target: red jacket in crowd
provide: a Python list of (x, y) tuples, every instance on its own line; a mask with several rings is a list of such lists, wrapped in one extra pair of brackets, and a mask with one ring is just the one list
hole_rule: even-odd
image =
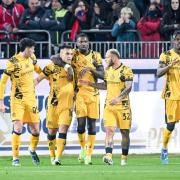
[(7, 33), (6, 35), (2, 34), (0, 34), (0, 39), (4, 39), (9, 38), (7, 39), (15, 40), (16, 38), (16, 36), (12, 34), (7, 34), (13, 31), (14, 28), (18, 28), (20, 18), (24, 10), (24, 7), (20, 4), (14, 3), (9, 7), (5, 7), (4, 5), (0, 5), (0, 30), (3, 30), (7, 32)]

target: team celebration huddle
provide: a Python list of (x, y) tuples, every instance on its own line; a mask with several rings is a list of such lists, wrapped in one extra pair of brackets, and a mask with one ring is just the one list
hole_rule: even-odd
[[(28, 38), (22, 39), (19, 44), (20, 52), (9, 59), (0, 81), (0, 112), (5, 113), (4, 97), (4, 93), (7, 81), (10, 77), (11, 81), (11, 90), (10, 99), (11, 117), (13, 125), (11, 142), (12, 144), (12, 166), (20, 166), (20, 159), (19, 155), (23, 125), (28, 124), (31, 133), (30, 138), (29, 152), (32, 158), (33, 165), (40, 165), (40, 160), (36, 152), (39, 140), (40, 130), (40, 120), (35, 91), (35, 87), (38, 88), (38, 84), (45, 80), (49, 81), (50, 90), (48, 98), (46, 125), (48, 129), (47, 140), (51, 164), (57, 166), (62, 164), (61, 160), (63, 152), (65, 148), (68, 130), (71, 124), (73, 111), (75, 111), (77, 122), (77, 135), (81, 148), (78, 158), (79, 162), (88, 165), (93, 164), (93, 153), (96, 137), (96, 123), (99, 118), (100, 111), (99, 106), (100, 101), (99, 90), (106, 90), (107, 92), (103, 114), (103, 118), (105, 130), (105, 154), (103, 157), (103, 162), (108, 165), (113, 165), (113, 138), (117, 129), (119, 129), (121, 136), (121, 156), (120, 165), (123, 166), (127, 165), (128, 156), (130, 144), (130, 132), (132, 121), (132, 115), (129, 94), (131, 92), (133, 81), (133, 70), (121, 62), (121, 55), (117, 49), (109, 49), (105, 56), (106, 66), (103, 65), (101, 54), (90, 49), (88, 36), (82, 32), (76, 39), (76, 49), (68, 45), (61, 45), (59, 53), (51, 56), (51, 62), (42, 69), (39, 65), (34, 54), (35, 45), (35, 41)], [(166, 76), (166, 83), (161, 97), (165, 100), (165, 118), (166, 126), (163, 131), (163, 144), (160, 157), (162, 164), (168, 164), (168, 143), (176, 124), (180, 119), (180, 31), (176, 31), (173, 36), (173, 47), (160, 55), (159, 65), (157, 69), (157, 77)], [(35, 79), (34, 72), (39, 73)]]

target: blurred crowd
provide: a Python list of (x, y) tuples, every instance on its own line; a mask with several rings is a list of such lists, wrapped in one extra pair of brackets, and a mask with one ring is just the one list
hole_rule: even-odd
[[(66, 40), (75, 41), (76, 35), (82, 30), (86, 30), (93, 29), (102, 30), (106, 29), (111, 30), (111, 33), (95, 33), (90, 35), (90, 41), (115, 41), (119, 42), (140, 41), (169, 41), (174, 31), (180, 29), (180, 0), (0, 0), (0, 30), (7, 32), (4, 34), (0, 34), (0, 41), (17, 41), (24, 36), (29, 37), (37, 41), (43, 41), (47, 40), (47, 36), (45, 34), (33, 33), (24, 34), (19, 35), (11, 33), (16, 32), (20, 29), (23, 30), (48, 30), (51, 35), (51, 43), (59, 45), (62, 32), (68, 30), (72, 30)], [(153, 49), (156, 49), (155, 44), (152, 43)]]

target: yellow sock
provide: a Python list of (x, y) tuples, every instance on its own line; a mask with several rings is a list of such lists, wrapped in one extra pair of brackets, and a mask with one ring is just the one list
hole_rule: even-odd
[(121, 159), (123, 160), (127, 160), (128, 158), (128, 156), (126, 155), (121, 155)]
[(163, 148), (166, 149), (167, 149), (168, 143), (171, 136), (171, 133), (173, 133), (166, 128), (164, 128), (163, 135)]
[(30, 138), (30, 149), (31, 151), (35, 151), (38, 143), (39, 141), (39, 135), (35, 136), (37, 135), (32, 135), (31, 133)]
[(86, 133), (80, 134), (78, 132), (78, 136), (79, 142), (80, 144), (82, 149), (86, 148), (85, 147), (85, 139)]
[(108, 156), (112, 158), (112, 153), (106, 153), (106, 156)]
[(62, 157), (62, 154), (64, 150), (66, 143), (66, 134), (64, 133), (59, 133), (59, 136), (56, 141), (57, 151), (56, 155), (56, 159), (58, 159)]
[(12, 153), (13, 159), (17, 159), (19, 156), (19, 150), (21, 142), (21, 134), (20, 134), (13, 132), (12, 137)]
[(91, 156), (94, 148), (95, 139), (96, 135), (88, 135), (87, 149), (86, 155), (89, 156)]
[(53, 157), (55, 158), (55, 153), (56, 143), (56, 139), (52, 140), (49, 140), (48, 138), (48, 144), (50, 156), (50, 157), (54, 158)]
[(51, 159), (52, 158), (55, 158), (55, 154), (56, 144), (56, 135), (57, 134), (53, 135), (48, 134), (47, 137), (48, 141), (48, 145)]

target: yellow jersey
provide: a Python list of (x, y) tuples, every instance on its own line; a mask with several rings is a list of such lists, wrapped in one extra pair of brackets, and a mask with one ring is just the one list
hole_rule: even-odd
[(12, 82), (11, 93), (11, 98), (15, 98), (14, 97), (18, 99), (30, 98), (35, 97), (35, 90), (34, 81), (34, 77), (33, 75), (35, 70), (38, 74), (39, 73), (41, 72), (41, 68), (36, 64), (37, 62), (34, 54), (32, 57), (26, 58), (22, 57), (20, 53), (15, 55), (10, 59), (8, 60), (7, 67), (3, 72), (9, 76)]
[[(178, 63), (169, 69), (169, 70), (165, 75), (166, 79), (166, 83), (162, 94), (162, 98), (165, 99), (176, 100), (180, 100), (180, 63)], [(174, 61), (180, 60), (180, 55), (175, 52), (174, 49), (172, 49), (166, 52), (163, 52), (160, 56), (160, 63), (167, 65), (171, 64)]]
[[(73, 69), (74, 67), (76, 83), (79, 90), (83, 90), (85, 92), (90, 92), (97, 94), (98, 92), (99, 91), (95, 88), (88, 86), (82, 86), (79, 82), (79, 73), (85, 68), (89, 67), (95, 69), (96, 69), (97, 66), (102, 65), (102, 58), (100, 53), (92, 51), (92, 50), (88, 53), (90, 54), (85, 55), (81, 53), (77, 50), (74, 50), (74, 55), (72, 63)], [(84, 80), (92, 82), (96, 82), (96, 79), (91, 72), (87, 72), (82, 78)]]
[[(128, 81), (133, 81), (133, 74), (132, 70), (128, 67), (122, 64), (121, 64), (119, 68), (117, 69), (113, 69), (112, 66), (108, 68), (105, 72), (105, 78), (104, 78), (107, 83), (107, 90), (106, 103), (106, 107), (110, 107), (109, 103), (113, 98), (118, 97), (125, 88), (125, 82)], [(121, 108), (121, 105), (125, 106), (127, 104), (122, 104), (125, 103), (129, 103), (129, 96), (126, 96), (120, 103), (116, 105), (116, 108)], [(128, 104), (127, 105), (128, 107)]]
[(55, 63), (50, 63), (43, 69), (43, 73), (48, 77), (50, 85), (50, 91), (48, 105), (54, 106), (58, 106), (58, 107), (60, 110), (65, 109), (72, 109), (73, 105), (74, 87), (74, 85), (73, 81), (69, 81), (67, 78), (67, 73), (63, 67), (53, 64)]

